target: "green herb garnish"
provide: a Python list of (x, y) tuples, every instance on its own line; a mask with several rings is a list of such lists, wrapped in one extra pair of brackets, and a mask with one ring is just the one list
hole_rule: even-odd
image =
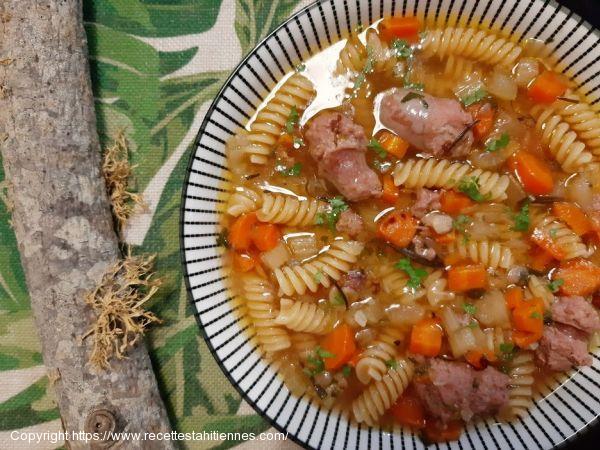
[(396, 38), (392, 42), (392, 49), (394, 56), (398, 59), (405, 59), (413, 56), (413, 51), (409, 43), (405, 40)]
[(367, 45), (366, 51), (367, 49), (367, 56), (364, 67), (360, 73), (356, 77), (354, 84), (354, 89), (355, 93), (363, 85), (366, 80), (366, 75), (370, 74), (373, 70), (374, 66), (374, 60), (373, 49)]
[(303, 63), (299, 63), (295, 68), (296, 72), (302, 72), (306, 70), (306, 65)]
[(305, 144), (303, 139), (298, 137), (294, 137), (293, 140), (293, 147), (296, 149), (303, 147)]
[(428, 272), (421, 268), (416, 268), (412, 266), (411, 262), (408, 258), (404, 258), (395, 264), (395, 268), (403, 271), (409, 276), (409, 280), (407, 283), (408, 288), (416, 289), (420, 287), (424, 278), (428, 276)]
[(344, 365), (341, 370), (341, 374), (342, 373), (344, 377), (348, 378), (351, 374), (352, 368), (348, 365)]
[(299, 121), (299, 114), (295, 105), (291, 107), (291, 109), (286, 121), (285, 126), (286, 131), (289, 135), (293, 133), (296, 126), (298, 125)]
[(467, 326), (468, 328), (473, 329), (477, 328), (478, 327), (478, 323), (475, 321), (471, 321)]
[(552, 239), (554, 240), (557, 236), (558, 229), (551, 229), (549, 233), (551, 238)]
[(320, 225), (326, 224), (333, 230), (335, 230), (335, 226), (340, 217), (341, 213), (349, 209), (349, 207), (341, 197), (335, 197), (329, 200), (329, 211), (320, 213), (316, 216), (315, 224)]
[(228, 249), (230, 248), (230, 244), (228, 240), (228, 234), (229, 232), (227, 228), (223, 228), (223, 229), (218, 235), (216, 239), (216, 242), (218, 246), (220, 246), (224, 247)]
[(504, 132), (499, 139), (490, 139), (487, 143), (485, 149), (486, 152), (495, 152), (507, 146), (510, 140), (508, 133)]
[(473, 200), (477, 202), (481, 202), (486, 201), (490, 198), (489, 193), (488, 195), (484, 195), (480, 193), (479, 178), (474, 176), (464, 178), (459, 181), (458, 190), (466, 195)]
[(550, 291), (554, 293), (558, 291), (560, 287), (564, 284), (564, 280), (559, 278), (559, 279), (552, 280), (547, 286)]
[(394, 359), (390, 359), (385, 361), (386, 366), (390, 368), (397, 369), (398, 365), (398, 361)]
[(333, 297), (331, 301), (332, 304), (335, 305), (345, 306), (346, 302), (345, 302), (344, 298), (341, 293), (337, 292)]
[(501, 353), (500, 358), (505, 361), (509, 361), (513, 359), (517, 350), (513, 342), (504, 342), (499, 345), (499, 349)]
[(468, 303), (463, 303), (462, 307), (466, 314), (473, 315), (477, 312), (477, 309), (475, 305)]
[(412, 91), (408, 93), (401, 99), (401, 103), (405, 103), (412, 100), (416, 99), (420, 100), (420, 101), (425, 108), (429, 107), (428, 103), (425, 101), (424, 96), (423, 94), (416, 92), (412, 92)]
[(488, 94), (484, 89), (480, 88), (471, 93), (466, 95), (465, 96), (460, 98), (460, 100), (463, 104), (465, 106), (469, 106), (478, 102), (482, 100), (488, 96)]
[(530, 226), (529, 203), (525, 203), (521, 208), (518, 214), (513, 217), (515, 224), (513, 227), (513, 230), (518, 231), (527, 232)]
[(335, 357), (335, 355), (319, 347), (316, 347), (312, 354), (308, 355), (306, 359), (308, 367), (304, 368), (304, 372), (307, 376), (312, 377), (319, 373), (323, 372), (325, 369), (325, 364), (323, 360), (325, 358), (330, 358)]
[(279, 173), (284, 176), (299, 176), (301, 172), (302, 168), (302, 164), (300, 163), (296, 163), (290, 168), (283, 166), (277, 167), (276, 170)]
[(372, 138), (368, 144), (368, 148), (374, 151), (378, 154), (380, 158), (386, 158), (387, 156), (387, 152), (385, 149), (377, 139), (373, 138)]
[(322, 280), (324, 275), (322, 271), (319, 270), (313, 274), (313, 279), (318, 285)]
[(542, 319), (543, 316), (537, 311), (535, 311), (531, 313), (530, 318), (535, 319)]
[(469, 224), (471, 220), (470, 217), (463, 214), (459, 214), (453, 221), (453, 228), (462, 235), (463, 241), (465, 244), (469, 242), (470, 238), (470, 234), (466, 230), (467, 225)]
[(323, 349), (319, 347), (317, 347), (315, 351), (317, 355), (321, 358), (332, 358), (336, 355)]

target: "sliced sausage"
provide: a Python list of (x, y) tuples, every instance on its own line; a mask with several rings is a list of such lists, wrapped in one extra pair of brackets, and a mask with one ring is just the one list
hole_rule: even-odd
[(416, 148), (437, 157), (448, 152), (452, 156), (463, 156), (468, 153), (473, 143), (473, 135), (471, 130), (465, 131), (473, 122), (471, 115), (465, 111), (457, 100), (436, 97), (417, 91), (404, 88), (400, 89), (392, 89), (383, 93), (378, 97), (380, 122)]
[(569, 297), (559, 297), (556, 302), (552, 304), (552, 319), (556, 322), (572, 326), (589, 334), (600, 330), (600, 318), (596, 310), (591, 303), (587, 301), (581, 296), (573, 296)]
[(339, 218), (336, 224), (336, 230), (341, 233), (347, 233), (351, 237), (356, 237), (363, 231), (364, 225), (363, 221), (360, 215), (355, 212), (351, 210), (346, 210), (341, 213)]
[(541, 339), (535, 353), (537, 364), (550, 370), (557, 371), (564, 371), (568, 370), (573, 366), (591, 365), (592, 359), (588, 352), (588, 347), (585, 335), (580, 331), (574, 328), (564, 325), (556, 325), (546, 326)]
[(305, 134), (309, 147), (310, 154), (317, 163), (320, 176), (330, 181), (345, 198), (351, 201), (357, 201), (380, 196), (382, 191), (381, 183), (377, 175), (367, 164), (365, 154), (367, 147), (367, 141), (363, 128), (356, 124), (349, 118), (339, 112), (326, 112), (318, 116), (309, 123)]

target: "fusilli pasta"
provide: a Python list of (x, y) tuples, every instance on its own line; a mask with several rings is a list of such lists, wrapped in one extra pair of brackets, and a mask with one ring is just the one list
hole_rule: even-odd
[(245, 187), (239, 186), (235, 188), (235, 192), (229, 197), (226, 209), (227, 214), (236, 217), (242, 214), (253, 211), (259, 208), (262, 202), (262, 193), (256, 191)]
[(465, 78), (469, 74), (474, 73), (474, 62), (470, 60), (452, 55), (450, 55), (446, 60), (444, 67), (444, 78), (449, 78), (455, 80), (459, 80)]
[(290, 296), (296, 293), (301, 295), (305, 293), (307, 289), (312, 292), (316, 292), (319, 286), (330, 287), (330, 279), (338, 280), (343, 274), (350, 270), (351, 267), (357, 260), (364, 247), (363, 243), (356, 241), (335, 240), (328, 249), (322, 252), (313, 259), (305, 263), (293, 266), (285, 266), (274, 271), (275, 277), (279, 285), (280, 291), (284, 294)]
[(397, 353), (397, 345), (404, 337), (401, 331), (392, 327), (387, 327), (380, 332), (376, 341), (362, 352), (355, 368), (355, 372), (358, 380), (364, 384), (368, 384), (372, 380), (380, 381), (391, 365), (395, 362)]
[(332, 330), (336, 320), (336, 315), (319, 307), (317, 304), (297, 301), (295, 302), (289, 299), (282, 298), (280, 302), (280, 311), (274, 322), (279, 325), (283, 325), (289, 329), (298, 332), (304, 332), (318, 334), (325, 334)]
[(381, 39), (378, 32), (372, 29), (368, 29), (366, 36), (367, 48), (371, 49), (373, 61), (373, 69), (375, 72), (382, 71), (392, 71), (396, 63), (395, 57), (392, 53), (387, 43)]
[(277, 315), (275, 300), (275, 295), (272, 285), (266, 280), (255, 275), (251, 275), (244, 278), (243, 283), (243, 291), (249, 316), (256, 332), (258, 342), (263, 350), (267, 353), (272, 353), (291, 347), (291, 342), (288, 333), (284, 328), (277, 325), (274, 320)]
[(264, 193), (262, 200), (262, 207), (257, 213), (257, 217), (260, 221), (281, 224), (285, 224), (291, 226), (306, 226), (315, 224), (317, 214), (326, 209), (328, 203), (315, 199), (301, 198), (289, 195), (281, 194)]
[(273, 97), (258, 113), (255, 120), (250, 126), (250, 131), (247, 137), (249, 143), (243, 150), (249, 157), (251, 163), (265, 165), (285, 125), (291, 110), (294, 106), (299, 110), (305, 109), (315, 93), (312, 83), (303, 75), (295, 73), (285, 81), (281, 87), (276, 91)]
[(393, 173), (395, 186), (402, 186), (412, 189), (416, 189), (424, 187), (431, 188), (437, 188), (456, 189), (462, 179), (477, 179), (480, 193), (485, 196), (489, 196), (489, 200), (502, 200), (506, 198), (506, 190), (509, 184), (509, 176), (473, 168), (466, 163), (456, 162), (452, 163), (447, 160), (430, 159), (410, 159), (398, 162)]
[(510, 418), (519, 417), (523, 417), (527, 415), (527, 411), (533, 400), (533, 393), (534, 375), (535, 367), (532, 352), (520, 352), (511, 361), (509, 367), (510, 384), (509, 399), (503, 414)]
[(360, 72), (364, 67), (367, 56), (367, 49), (357, 36), (351, 36), (346, 43), (340, 52), (338, 61), (337, 70), (340, 72)]
[(545, 239), (551, 238), (555, 247), (559, 250), (562, 255), (562, 259), (571, 259), (579, 257), (585, 257), (589, 256), (589, 250), (578, 235), (565, 225), (553, 216), (544, 216), (536, 225), (533, 234), (534, 238), (538, 235)]
[(381, 287), (384, 292), (397, 296), (403, 295), (406, 284), (408, 280), (407, 276), (401, 271), (397, 269), (392, 265), (386, 264), (376, 268), (376, 274), (380, 281)]
[(451, 55), (467, 58), (492, 65), (513, 66), (522, 52), (521, 47), (489, 31), (466, 28), (446, 28), (442, 29), (428, 30), (422, 42), (422, 48), (425, 56), (437, 55), (441, 60)]
[(584, 165), (591, 162), (593, 157), (591, 153), (586, 150), (586, 145), (577, 139), (577, 134), (571, 130), (569, 124), (561, 120), (561, 116), (554, 113), (552, 109), (537, 105), (531, 111), (532, 116), (536, 119), (536, 126), (542, 137), (542, 143), (548, 146), (549, 150), (565, 172), (573, 173), (577, 171)]
[(542, 299), (546, 310), (550, 309), (553, 302), (554, 302), (555, 298), (553, 294), (548, 287), (548, 284), (543, 282), (540, 278), (534, 275), (530, 275), (528, 282), (528, 285), (525, 291), (525, 297), (530, 298), (536, 297)]
[(449, 246), (450, 251), (457, 253), (464, 258), (468, 258), (477, 263), (480, 263), (488, 267), (495, 269), (499, 268), (508, 269), (512, 266), (513, 260), (512, 252), (510, 248), (498, 242), (491, 242), (487, 240), (476, 241), (472, 239), (467, 242), (463, 239), (459, 239)]
[(359, 423), (364, 423), (370, 426), (374, 426), (378, 420), (402, 394), (411, 380), (414, 372), (414, 367), (413, 363), (406, 359), (398, 360), (395, 368), (390, 368), (386, 374), (380, 380), (370, 384), (352, 404), (352, 409), (355, 420)]
[(447, 290), (447, 280), (443, 275), (441, 269), (433, 272), (427, 277), (423, 283), (426, 291), (427, 300), (432, 307), (437, 308), (441, 303), (454, 300), (455, 294)]

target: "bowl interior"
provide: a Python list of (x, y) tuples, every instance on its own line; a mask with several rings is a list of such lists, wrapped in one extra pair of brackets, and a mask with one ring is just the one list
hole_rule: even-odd
[[(241, 313), (244, 304), (228, 290), (229, 271), (222, 265), (220, 248), (214, 243), (219, 232), (219, 217), (231, 187), (224, 148), (227, 140), (243, 127), (273, 87), (301, 61), (345, 37), (360, 24), (365, 25), (388, 15), (415, 15), (430, 27), (483, 26), (519, 42), (527, 38), (536, 38), (548, 43), (557, 70), (570, 76), (594, 106), (600, 101), (600, 57), (595, 49), (600, 41), (600, 34), (575, 14), (551, 1), (535, 0), (363, 0), (325, 0), (310, 5), (280, 26), (251, 52), (231, 75), (209, 110), (201, 127), (189, 165), (183, 193), (181, 216), (181, 243), (185, 278), (192, 303), (197, 310), (198, 323), (208, 345), (227, 378), (253, 407), (276, 427), (304, 446), (315, 448), (423, 448), (423, 443), (408, 430), (398, 427), (391, 432), (358, 426), (337, 411), (327, 411), (307, 399), (294, 397), (288, 390), (274, 368), (261, 358), (250, 324)], [(593, 366), (580, 369), (563, 378), (558, 377), (539, 395), (527, 418), (509, 423), (498, 423), (492, 419), (470, 424), (458, 442), (437, 445), (442, 448), (551, 448), (564, 442), (595, 420), (600, 410), (600, 399), (596, 393), (600, 385), (600, 358), (597, 351), (593, 356)]]

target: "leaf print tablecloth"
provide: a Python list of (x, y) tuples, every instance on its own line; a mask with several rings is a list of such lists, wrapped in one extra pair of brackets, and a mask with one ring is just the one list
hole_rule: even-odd
[[(178, 234), (180, 192), (192, 142), (211, 101), (233, 68), (257, 42), (292, 13), (310, 2), (303, 0), (84, 0), (84, 12), (99, 133), (103, 145), (110, 144), (118, 130), (124, 129), (130, 142), (132, 163), (136, 165), (135, 188), (143, 193), (149, 209), (135, 214), (125, 235), (126, 241), (140, 251), (158, 254), (157, 269), (166, 282), (161, 294), (150, 307), (166, 322), (149, 333), (148, 342), (153, 363), (174, 430), (185, 432), (220, 431), (261, 432), (270, 428), (240, 397), (223, 375), (200, 336), (186, 294), (180, 266)], [(45, 441), (33, 446), (10, 438), (11, 431), (60, 431), (60, 419), (42, 362), (23, 273), (6, 203), (2, 168), (0, 164), (0, 340), (0, 440), (2, 448), (15, 449), (21, 448), (52, 449), (64, 444)], [(258, 442), (196, 442), (182, 443), (185, 448), (258, 448)], [(289, 442), (267, 443), (266, 448), (291, 448), (296, 445)]]

